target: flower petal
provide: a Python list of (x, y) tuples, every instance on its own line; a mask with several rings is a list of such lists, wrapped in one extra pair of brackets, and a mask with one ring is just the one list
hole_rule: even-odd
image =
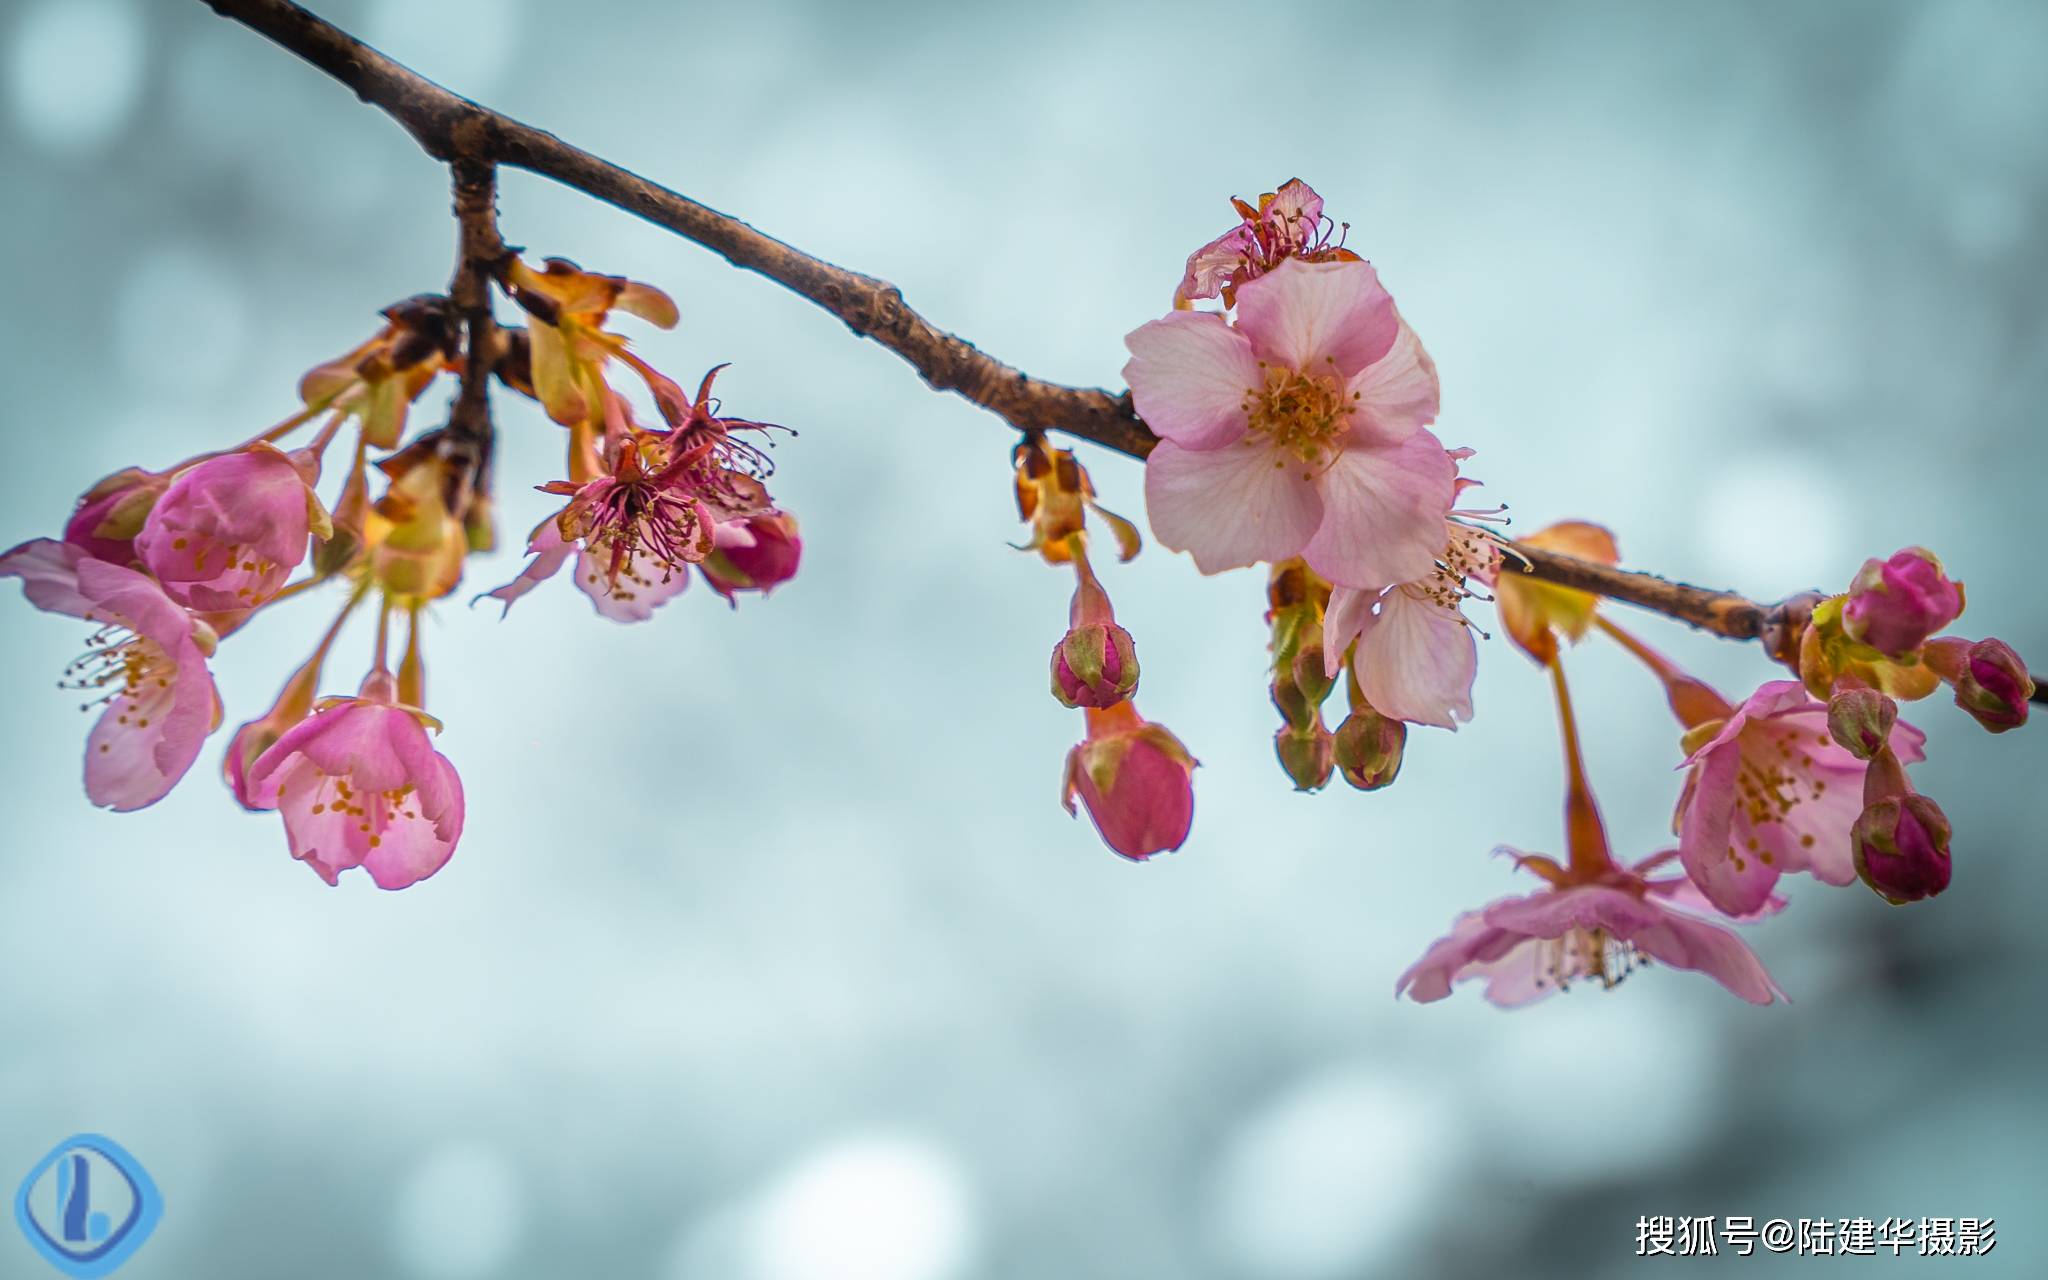
[(1171, 441), (1163, 441), (1146, 460), (1145, 485), (1149, 521), (1155, 536), (1167, 548), (1191, 552), (1202, 573), (1214, 573), (1267, 560), (1281, 560), (1300, 553), (1323, 519), (1323, 504), (1315, 486), (1296, 465), (1280, 465), (1273, 451), (1250, 442), (1204, 452), (1191, 451)]
[(1786, 998), (1760, 961), (1740, 937), (1727, 928), (1674, 911), (1662, 911), (1657, 922), (1637, 932), (1631, 940), (1643, 952), (1671, 967), (1697, 971), (1712, 977), (1732, 993), (1755, 1004), (1764, 1005)]
[(1435, 421), (1440, 405), (1439, 381), (1435, 366), (1412, 329), (1401, 320), (1393, 347), (1352, 379), (1348, 388), (1354, 397), (1353, 431), (1379, 443), (1395, 443)]
[(1333, 365), (1340, 379), (1348, 380), (1389, 353), (1397, 338), (1399, 322), (1394, 305), (1370, 264), (1361, 261), (1312, 263), (1292, 258), (1237, 290), (1238, 330), (1249, 338), (1260, 359), (1320, 376)]
[(1456, 466), (1434, 435), (1419, 429), (1402, 442), (1390, 445), (1362, 444), (1355, 438), (1314, 481), (1324, 503), (1321, 523), (1300, 553), (1315, 571), (1337, 585), (1374, 588), (1429, 578), (1446, 540), (1445, 519), (1452, 503)]
[(1434, 603), (1405, 588), (1397, 588), (1381, 598), (1377, 625), (1370, 628), (1360, 641), (1353, 667), (1367, 700), (1384, 715), (1406, 721), (1455, 730), (1458, 721), (1472, 719), (1471, 688), (1476, 675), (1477, 653), (1471, 627), (1458, 612)]
[(1780, 874), (1779, 866), (1758, 856), (1756, 851), (1735, 849), (1737, 811), (1742, 801), (1737, 791), (1742, 762), (1739, 744), (1731, 743), (1694, 755), (1693, 776), (1682, 799), (1679, 814), (1680, 858), (1687, 874), (1718, 911), (1735, 918), (1749, 915), (1763, 908)]
[(1244, 403), (1248, 393), (1264, 385), (1264, 376), (1247, 340), (1212, 312), (1176, 312), (1147, 324), (1127, 335), (1124, 343), (1133, 355), (1122, 370), (1138, 414), (1157, 435), (1191, 450), (1218, 449), (1243, 437), (1247, 427)]

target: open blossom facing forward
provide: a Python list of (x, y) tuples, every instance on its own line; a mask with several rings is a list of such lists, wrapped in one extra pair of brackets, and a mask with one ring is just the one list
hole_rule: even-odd
[(421, 711), (397, 702), (396, 685), (388, 674), (375, 670), (354, 698), (330, 698), (281, 736), (246, 770), (249, 807), (281, 811), (291, 852), (333, 885), (343, 870), (362, 866), (381, 889), (402, 889), (436, 873), (450, 858), (464, 825), (462, 784), (452, 764), (432, 748)]
[(20, 577), (26, 596), (37, 608), (97, 624), (86, 653), (67, 670), (65, 683), (104, 708), (87, 738), (84, 785), (92, 803), (127, 812), (161, 800), (190, 769), (204, 740), (220, 722), (220, 704), (206, 663), (218, 640), (210, 628), (169, 597), (157, 583), (140, 572), (93, 558), (76, 545), (44, 539), (26, 543), (0, 556), (0, 577)]
[(1137, 412), (1162, 440), (1146, 461), (1146, 497), (1154, 534), (1170, 548), (1189, 551), (1204, 573), (1298, 556), (1332, 584), (1373, 589), (1427, 578), (1443, 545), (1443, 521), (1452, 504), (1456, 463), (1427, 429), (1439, 406), (1435, 368), (1368, 263), (1287, 261), (1239, 290), (1235, 324), (1210, 312), (1177, 312), (1137, 329), (1125, 339), (1133, 357), (1124, 368)]

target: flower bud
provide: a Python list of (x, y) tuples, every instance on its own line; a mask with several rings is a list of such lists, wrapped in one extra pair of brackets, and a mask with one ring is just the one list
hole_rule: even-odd
[(1955, 703), (1991, 732), (2002, 732), (2026, 723), (2035, 686), (2025, 664), (2011, 647), (1996, 639), (1986, 639), (1971, 646), (1954, 686)]
[(1334, 686), (1335, 680), (1327, 670), (1323, 646), (1319, 640), (1312, 644), (1304, 644), (1297, 650), (1292, 663), (1293, 683), (1310, 705), (1319, 707)]
[(1337, 729), (1334, 740), (1334, 761), (1346, 782), (1358, 790), (1371, 791), (1390, 785), (1397, 777), (1403, 761), (1407, 729), (1405, 722), (1385, 716), (1368, 706), (1353, 712)]
[(1113, 622), (1093, 622), (1073, 626), (1052, 653), (1052, 693), (1064, 706), (1106, 708), (1129, 698), (1139, 682), (1139, 667), (1129, 632)]
[(1275, 739), (1276, 752), (1282, 766), (1298, 791), (1311, 792), (1319, 790), (1329, 782), (1333, 768), (1333, 736), (1318, 722), (1304, 731), (1286, 725), (1277, 731)]
[(1867, 806), (1851, 830), (1854, 865), (1862, 881), (1890, 903), (1900, 905), (1936, 895), (1947, 887), (1951, 879), (1950, 824), (1937, 804), (1927, 796), (1911, 793), (1880, 798)]
[(802, 545), (795, 517), (781, 511), (749, 518), (738, 526), (748, 540), (744, 545), (727, 535), (728, 525), (720, 524), (716, 550), (699, 565), (707, 584), (731, 601), (739, 591), (758, 591), (765, 594), (794, 577), (800, 564)]
[(1842, 614), (1843, 627), (1849, 637), (1894, 658), (1912, 654), (1930, 637), (1956, 619), (1963, 609), (1962, 586), (1948, 578), (1934, 554), (1913, 546), (1900, 551), (1886, 561), (1868, 560), (1852, 582)]
[(1860, 760), (1870, 760), (1885, 746), (1897, 715), (1897, 705), (1892, 699), (1873, 689), (1858, 687), (1837, 690), (1828, 702), (1828, 727), (1833, 740)]
[(1088, 710), (1089, 737), (1068, 753), (1061, 803), (1074, 814), (1076, 796), (1085, 805), (1104, 842), (1118, 855), (1137, 861), (1180, 847), (1191, 829), (1193, 806), (1191, 775), (1197, 763), (1168, 729), (1143, 720), (1128, 700), (1104, 711)]

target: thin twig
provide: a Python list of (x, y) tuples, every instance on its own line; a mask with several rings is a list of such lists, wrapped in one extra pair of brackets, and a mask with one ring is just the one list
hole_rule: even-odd
[[(540, 174), (703, 245), (738, 267), (774, 280), (840, 318), (849, 328), (900, 355), (935, 389), (955, 392), (1024, 431), (1056, 430), (1143, 459), (1158, 440), (1133, 411), (1130, 395), (1039, 381), (923, 319), (888, 282), (829, 264), (694, 200), (435, 84), (288, 0), (202, 0), (220, 15), (235, 20), (311, 63), (393, 118), (431, 155), (448, 163), (460, 173), (465, 165), (510, 166)], [(1772, 607), (1731, 592), (1710, 590), (1516, 543), (1529, 573), (1541, 579), (1643, 607), (1715, 635), (1738, 640), (1763, 639), (1771, 649), (1810, 602), (1801, 596)]]

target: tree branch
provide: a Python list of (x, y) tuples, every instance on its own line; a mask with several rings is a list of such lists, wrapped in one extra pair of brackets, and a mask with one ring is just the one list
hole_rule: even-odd
[[(1129, 395), (1036, 380), (930, 323), (905, 303), (899, 290), (884, 281), (826, 263), (725, 214), (435, 84), (288, 0), (203, 0), (218, 14), (241, 23), (312, 64), (394, 119), (426, 151), (456, 170), (458, 212), (462, 209), (464, 167), (481, 173), (488, 194), (492, 166), (511, 166), (540, 174), (710, 248), (733, 265), (774, 280), (841, 319), (854, 333), (872, 339), (905, 359), (933, 389), (956, 392), (1023, 431), (1057, 431), (1142, 459), (1158, 441), (1136, 414)], [(1781, 661), (1813, 598), (1797, 597), (1772, 607), (1730, 592), (1704, 589), (1515, 543), (1529, 573), (1538, 578), (1643, 607), (1723, 638), (1763, 641)], [(482, 316), (470, 311), (472, 322), (488, 326), (487, 295)]]

